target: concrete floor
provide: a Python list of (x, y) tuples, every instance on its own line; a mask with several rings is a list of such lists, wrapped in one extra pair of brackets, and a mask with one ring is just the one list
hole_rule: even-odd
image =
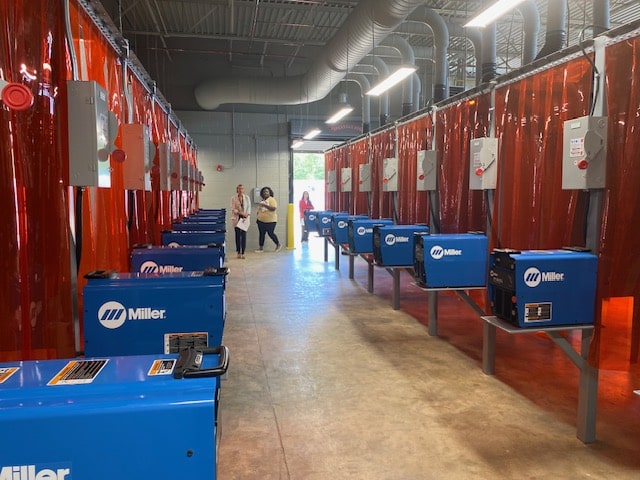
[(544, 334), (513, 336), (497, 332), (496, 376), (486, 376), (481, 369), (482, 323), (468, 306), (452, 295), (439, 294), (439, 337), (428, 336), (426, 294), (412, 285), (409, 276), (404, 274), (400, 311), (391, 309), (391, 276), (377, 267), (374, 294), (367, 293), (367, 267), (363, 259), (355, 259), (355, 279), (349, 280), (347, 258), (343, 256), (340, 270), (335, 270), (331, 251), (327, 263), (323, 261), (323, 240), (313, 237), (309, 243), (283, 252), (248, 253), (246, 260), (236, 259), (233, 245), (228, 245), (230, 271), (227, 292), (227, 316), (224, 341), (232, 353), (228, 375), (222, 382), (218, 459), (218, 479), (276, 479), (313, 480), (336, 479), (396, 480), (433, 479), (640, 479), (640, 397), (631, 393), (640, 386), (637, 370), (601, 370), (598, 404), (597, 441), (587, 446), (576, 438), (578, 370)]

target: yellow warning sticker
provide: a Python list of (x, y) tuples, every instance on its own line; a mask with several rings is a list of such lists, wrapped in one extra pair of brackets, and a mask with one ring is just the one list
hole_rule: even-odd
[(176, 361), (175, 359), (159, 359), (154, 361), (148, 373), (149, 376), (164, 375), (168, 375), (172, 374)]
[(4, 368), (0, 368), (0, 384), (4, 383), (4, 382), (16, 372), (19, 370), (19, 367), (2, 367)]

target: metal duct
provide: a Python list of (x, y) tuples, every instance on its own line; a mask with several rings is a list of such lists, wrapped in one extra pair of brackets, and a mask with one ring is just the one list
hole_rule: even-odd
[(421, 82), (418, 74), (415, 71), (412, 76), (413, 94), (413, 99), (414, 99), (412, 108), (410, 113), (417, 112), (420, 108), (420, 97), (422, 88), (421, 87)]
[(566, 27), (567, 13), (567, 0), (556, 0), (548, 2), (547, 17), (547, 30), (545, 38), (545, 43), (535, 59), (540, 59), (565, 47), (567, 35)]
[(481, 64), (482, 82), (488, 82), (495, 78), (497, 69), (496, 56), (496, 26), (494, 21), (492, 23), (483, 28), (481, 35), (482, 37), (482, 46), (481, 50), (482, 60)]
[(447, 53), (449, 45), (449, 35), (448, 28), (445, 21), (437, 12), (423, 4), (423, 8), (415, 12), (410, 19), (421, 21), (427, 24), (430, 28), (434, 36), (434, 42), (435, 54), (434, 58), (435, 64), (435, 68), (433, 86), (433, 98), (435, 103), (449, 96), (448, 73), (448, 62)]
[(593, 20), (594, 30), (593, 34), (596, 36), (610, 29), (610, 4), (609, 0), (593, 0), (592, 4), (593, 12)]
[[(389, 92), (388, 91), (379, 95), (379, 126), (387, 125), (389, 118)], [(374, 57), (373, 60), (374, 66), (378, 72), (380, 78), (386, 78), (389, 74), (389, 70), (386, 64), (382, 59), (378, 57)]]
[(223, 103), (244, 103), (266, 105), (293, 105), (320, 100), (325, 97), (346, 74), (350, 67), (357, 64), (374, 46), (380, 42), (400, 24), (418, 5), (422, 4), (423, 0), (363, 0), (357, 5), (336, 34), (326, 46), (307, 73), (297, 76), (276, 78), (254, 77), (236, 77), (216, 78), (205, 81), (197, 86), (194, 93), (198, 105), (205, 110), (213, 110)]
[[(406, 39), (396, 34), (391, 34), (384, 40), (383, 44), (397, 50), (401, 56), (401, 63), (404, 65), (415, 65), (415, 57), (413, 49)], [(414, 99), (413, 94), (413, 76), (411, 76), (403, 83), (402, 110), (402, 116), (406, 115), (412, 111)]]
[(349, 73), (345, 81), (352, 81), (358, 84), (361, 90), (362, 112), (362, 123), (363, 133), (366, 133), (370, 131), (370, 124), (371, 120), (370, 109), (370, 96), (366, 95), (366, 93), (371, 87), (370, 83), (366, 75), (357, 73)]
[(467, 28), (466, 31), (467, 37), (471, 42), (474, 48), (474, 56), (476, 64), (475, 81), (476, 87), (482, 83), (482, 71), (481, 67), (482, 63), (482, 35), (480, 29), (476, 28)]
[[(537, 39), (540, 27), (540, 16), (538, 8), (534, 0), (527, 0), (516, 7), (523, 18), (523, 33), (524, 41), (522, 59), (522, 66), (530, 63), (536, 58), (537, 48)], [(596, 4), (599, 0), (594, 0)]]

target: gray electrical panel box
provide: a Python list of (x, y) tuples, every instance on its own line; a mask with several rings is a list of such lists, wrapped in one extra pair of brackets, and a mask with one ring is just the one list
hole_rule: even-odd
[(564, 122), (563, 139), (563, 152), (562, 189), (592, 189), (605, 187), (606, 173), (607, 117), (600, 117), (586, 116)]
[(173, 191), (179, 191), (181, 188), (182, 170), (182, 163), (181, 156), (180, 152), (171, 152), (171, 168), (170, 189)]
[(371, 164), (360, 164), (359, 167), (359, 177), (358, 192), (371, 192)]
[(383, 161), (383, 169), (382, 190), (385, 192), (394, 192), (398, 191), (398, 158), (385, 158)]
[(341, 169), (341, 192), (352, 192), (352, 170), (349, 166)]
[(182, 175), (180, 185), (180, 190), (183, 191), (188, 191), (189, 189), (189, 168), (190, 164), (189, 163), (186, 159), (182, 159), (181, 162), (182, 163), (181, 170)]
[(166, 142), (159, 142), (157, 146), (158, 153), (156, 169), (153, 170), (157, 172), (159, 180), (159, 188), (163, 191), (169, 191), (171, 184), (171, 159), (170, 144)]
[(155, 151), (151, 146), (151, 141), (149, 137), (149, 129), (147, 125), (141, 124), (122, 124), (121, 128), (122, 148), (126, 155), (126, 158), (123, 165), (123, 184), (125, 189), (132, 190), (151, 190), (151, 180), (150, 175), (151, 165)]
[(417, 191), (435, 191), (437, 188), (437, 152), (434, 150), (422, 150), (417, 152), (417, 172), (416, 185)]
[(328, 170), (328, 175), (327, 182), (328, 180), (327, 191), (330, 192), (336, 192), (337, 190), (337, 186), (336, 171), (332, 170), (330, 170), (329, 172)]
[(67, 88), (69, 159), (69, 186), (95, 186), (107, 188), (111, 186), (111, 169), (109, 155), (110, 151), (109, 116), (106, 91), (96, 81), (67, 81)]
[(255, 187), (253, 190), (253, 202), (256, 204), (262, 201), (262, 198), (260, 193), (262, 188), (263, 187)]
[(469, 188), (472, 190), (487, 190), (496, 188), (497, 178), (497, 167), (498, 139), (486, 137), (474, 139), (470, 140), (470, 161)]

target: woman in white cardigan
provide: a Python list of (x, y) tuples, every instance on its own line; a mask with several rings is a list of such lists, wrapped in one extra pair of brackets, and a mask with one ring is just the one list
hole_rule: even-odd
[[(231, 197), (231, 202), (232, 222), (234, 227), (237, 258), (245, 259), (245, 256), (247, 231), (249, 223), (248, 219), (251, 209), (250, 197), (244, 193), (244, 186), (240, 183), (236, 188), (237, 194)], [(242, 219), (246, 219), (246, 227), (239, 223)]]

